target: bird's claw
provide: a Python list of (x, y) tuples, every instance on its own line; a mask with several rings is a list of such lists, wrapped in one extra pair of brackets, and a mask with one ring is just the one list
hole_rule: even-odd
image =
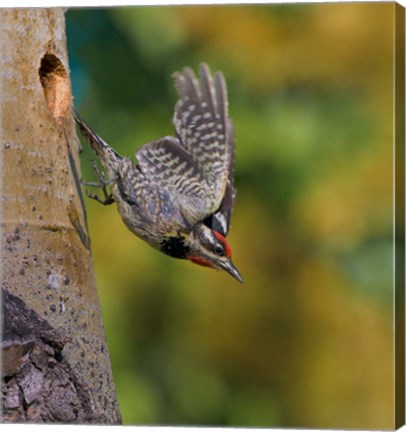
[(109, 205), (114, 203), (115, 202), (114, 199), (112, 195), (107, 193), (103, 190), (103, 193), (105, 198), (104, 199), (99, 197), (98, 195), (86, 190), (86, 193), (88, 197), (95, 200), (100, 203), (104, 205)]
[(108, 193), (107, 186), (116, 180), (116, 178), (111, 178), (113, 179), (106, 180), (103, 172), (99, 168), (94, 160), (91, 160), (92, 167), (98, 178), (98, 182), (85, 182), (81, 181), (82, 185), (86, 186), (99, 188), (103, 191), (104, 199), (99, 197), (98, 195), (87, 190), (86, 189), (86, 193), (88, 197), (95, 200), (100, 203), (104, 205), (109, 205), (114, 203), (115, 201), (111, 193)]

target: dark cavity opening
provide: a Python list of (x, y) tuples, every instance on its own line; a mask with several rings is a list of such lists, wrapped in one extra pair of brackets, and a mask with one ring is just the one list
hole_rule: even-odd
[(57, 122), (61, 121), (70, 106), (71, 98), (70, 86), (67, 71), (58, 57), (50, 53), (46, 53), (41, 60), (41, 64), (39, 70), (39, 76), (47, 104), (50, 110)]

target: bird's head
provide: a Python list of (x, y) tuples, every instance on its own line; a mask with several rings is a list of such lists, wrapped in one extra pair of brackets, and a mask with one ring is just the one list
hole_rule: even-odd
[(226, 239), (218, 232), (209, 228), (203, 224), (198, 224), (192, 231), (188, 240), (189, 251), (186, 258), (191, 261), (202, 266), (210, 267), (215, 269), (222, 270), (227, 272), (241, 283), (243, 282), (243, 279), (231, 260), (231, 249)]

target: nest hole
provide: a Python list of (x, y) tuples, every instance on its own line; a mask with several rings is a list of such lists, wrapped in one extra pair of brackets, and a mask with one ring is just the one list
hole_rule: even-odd
[(52, 53), (47, 53), (42, 57), (39, 72), (39, 76), (47, 104), (54, 118), (59, 122), (65, 115), (70, 105), (71, 96), (70, 85), (67, 72), (60, 59)]

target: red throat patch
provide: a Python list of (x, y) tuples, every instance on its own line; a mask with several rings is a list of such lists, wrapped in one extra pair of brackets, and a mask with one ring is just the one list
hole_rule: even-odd
[(226, 239), (218, 232), (214, 230), (213, 231), (214, 235), (217, 237), (224, 246), (226, 256), (229, 258), (231, 258), (232, 252), (231, 254), (231, 249)]
[(188, 256), (187, 258), (194, 263), (200, 265), (200, 266), (209, 267), (213, 268), (213, 265), (207, 260), (201, 257), (197, 256)]

